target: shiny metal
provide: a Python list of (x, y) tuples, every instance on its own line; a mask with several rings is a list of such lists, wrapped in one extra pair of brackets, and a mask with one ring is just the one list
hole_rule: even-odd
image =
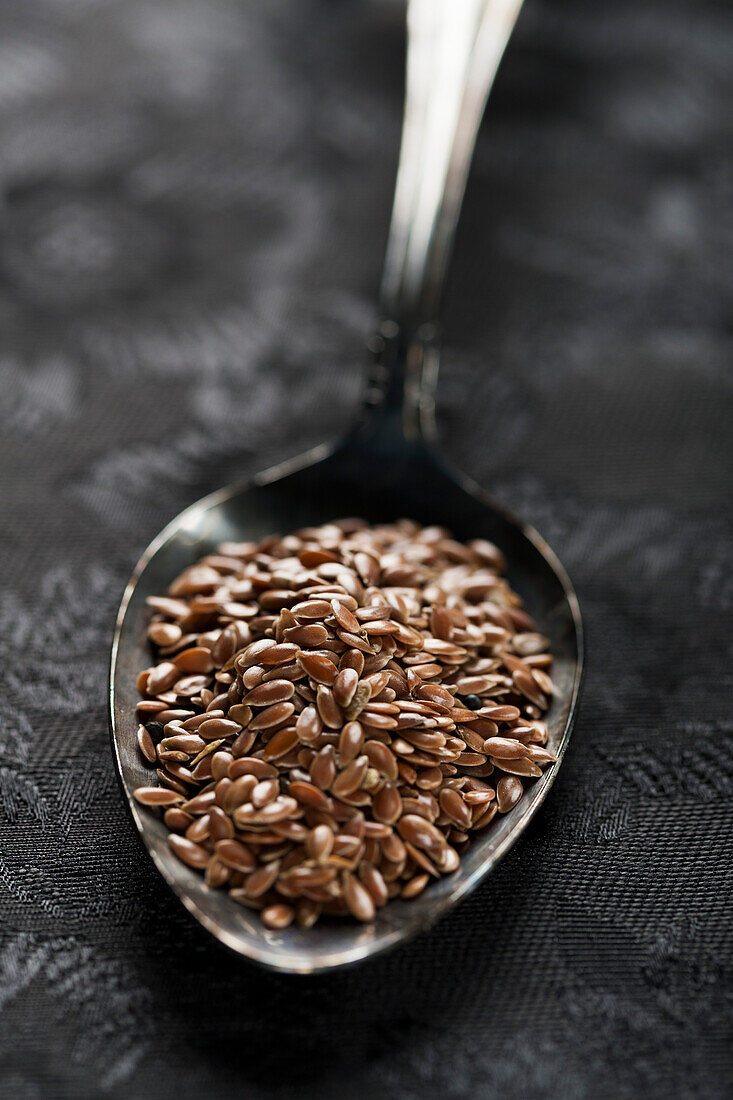
[[(563, 566), (540, 536), (494, 503), (467, 477), (448, 468), (434, 444), (433, 390), (438, 358), (436, 330), (411, 303), (432, 301), (440, 283), (454, 226), (480, 112), (476, 94), (467, 97), (467, 81), (477, 80), (478, 53), (454, 68), (446, 64), (440, 86), (455, 105), (451, 124), (465, 136), (449, 145), (459, 155), (445, 166), (445, 143), (435, 146), (442, 163), (434, 169), (443, 189), (450, 182), (450, 201), (431, 190), (430, 238), (443, 243), (411, 252), (409, 241), (425, 240), (424, 226), (413, 236), (419, 211), (428, 209), (428, 198), (409, 207), (398, 195), (388, 262), (401, 270), (398, 290), (385, 292), (385, 303), (410, 305), (410, 313), (397, 309), (402, 324), (386, 322), (373, 341), (374, 362), (363, 413), (341, 444), (323, 446), (255, 477), (249, 484), (223, 488), (190, 507), (168, 525), (145, 551), (122, 598), (112, 651), (110, 697), (112, 743), (122, 787), (137, 828), (158, 870), (185, 906), (217, 938), (242, 955), (279, 970), (308, 974), (351, 963), (395, 945), (426, 927), (478, 885), (523, 831), (549, 790), (565, 753), (578, 697), (582, 667), (582, 627), (577, 599)], [(151, 659), (146, 641), (146, 596), (161, 593), (184, 567), (226, 539), (248, 539), (326, 521), (344, 513), (362, 515), (374, 522), (405, 516), (450, 527), (458, 538), (486, 537), (501, 546), (509, 562), (509, 578), (549, 638), (555, 658), (554, 677), (557, 688), (548, 717), (549, 743), (559, 759), (527, 792), (517, 807), (473, 842), (458, 869), (409, 902), (394, 901), (380, 911), (373, 923), (362, 927), (348, 922), (322, 922), (310, 930), (267, 931), (256, 914), (233, 903), (224, 892), (207, 888), (201, 875), (183, 866), (169, 850), (164, 822), (133, 802), (132, 790), (150, 779), (136, 746), (136, 675)], [(462, 9), (489, 22), (475, 27), (475, 42), (493, 22), (492, 8), (507, 10), (505, 2), (411, 0), (410, 35), (425, 12), (444, 7), (455, 17)], [(500, 42), (483, 56), (481, 86), (485, 96), (509, 29), (502, 21)], [(409, 46), (410, 65), (429, 75), (429, 65), (420, 56), (423, 45), (433, 59), (434, 43), (421, 33)], [(428, 147), (418, 172), (405, 152), (402, 158), (412, 188), (435, 167)], [(420, 127), (411, 120), (405, 138), (412, 146), (420, 145)], [(432, 287), (427, 297), (407, 289), (419, 285)], [(397, 239), (407, 242), (402, 256)]]
[(477, 133), (486, 99), (523, 0), (412, 0), (408, 7), (408, 42), (405, 105), (399, 165), (381, 293), (382, 313), (404, 328), (435, 319)]

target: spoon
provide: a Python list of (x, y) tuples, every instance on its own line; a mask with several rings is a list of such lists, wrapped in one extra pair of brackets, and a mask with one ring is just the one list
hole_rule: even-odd
[[(522, 3), (517, 0), (410, 0), (408, 7), (408, 55), (403, 137), (381, 298), (383, 322), (372, 342), (374, 362), (368, 381), (364, 407), (354, 427), (338, 445), (326, 444), (254, 477), (249, 483), (225, 487), (189, 507), (168, 525), (145, 551), (126, 589), (118, 615), (112, 653), (110, 695), (112, 744), (122, 788), (139, 832), (158, 870), (186, 908), (218, 939), (241, 954), (280, 971), (310, 973), (352, 963), (386, 949), (424, 929), (475, 888), (519, 837), (549, 791), (567, 746), (582, 677), (582, 628), (577, 598), (563, 566), (540, 536), (494, 503), (464, 475), (449, 468), (437, 449), (433, 404), (438, 362), (438, 338), (435, 317), (477, 131), (488, 92)], [(450, 528), (457, 539), (486, 538), (500, 546), (509, 563), (508, 578), (549, 640), (556, 688), (548, 716), (549, 745), (558, 760), (528, 789), (517, 806), (471, 843), (454, 874), (441, 878), (414, 901), (390, 901), (370, 924), (323, 922), (310, 929), (267, 930), (256, 914), (236, 904), (226, 893), (207, 887), (202, 876), (179, 862), (168, 847), (165, 823), (133, 801), (132, 790), (148, 781), (136, 744), (136, 673), (148, 665), (146, 597), (162, 593), (183, 569), (224, 541), (250, 540), (326, 522), (344, 514), (359, 515), (373, 523), (405, 517)]]

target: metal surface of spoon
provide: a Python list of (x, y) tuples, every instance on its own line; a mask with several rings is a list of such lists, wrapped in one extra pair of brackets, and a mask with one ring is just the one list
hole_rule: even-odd
[[(435, 448), (434, 397), (438, 358), (435, 316), (479, 122), (495, 72), (521, 6), (519, 0), (410, 0), (408, 7), (408, 57), (403, 140), (382, 291), (383, 324), (374, 340), (375, 357), (364, 408), (355, 426), (340, 444), (323, 446), (257, 476), (246, 484), (225, 487), (191, 506), (169, 524), (145, 551), (125, 592), (119, 612), (112, 654), (110, 696), (112, 739), (117, 768), (134, 821), (158, 870), (186, 907), (217, 938), (241, 954), (279, 970), (308, 973), (351, 963), (394, 945), (426, 927), (474, 888), (520, 835), (543, 800), (559, 768), (568, 741), (581, 680), (582, 636), (578, 601), (562, 565), (539, 535), (494, 504), (475, 484), (448, 467)], [(149, 664), (146, 597), (163, 594), (181, 570), (226, 540), (250, 540), (347, 515), (360, 515), (372, 523), (404, 517), (448, 527), (458, 539), (487, 538), (499, 545), (509, 561), (508, 579), (550, 641), (556, 690), (548, 716), (549, 745), (558, 759), (527, 791), (517, 806), (471, 842), (456, 872), (434, 883), (415, 900), (389, 902), (369, 925), (325, 920), (308, 930), (269, 931), (255, 913), (234, 903), (223, 890), (208, 889), (201, 874), (181, 864), (169, 848), (163, 819), (134, 803), (132, 791), (150, 779), (137, 747), (136, 674)]]

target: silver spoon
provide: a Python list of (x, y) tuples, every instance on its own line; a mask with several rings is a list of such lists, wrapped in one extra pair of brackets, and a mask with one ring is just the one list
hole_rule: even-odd
[[(527, 826), (553, 782), (568, 743), (581, 680), (582, 630), (577, 598), (561, 563), (540, 536), (496, 505), (464, 475), (449, 469), (435, 446), (434, 399), (438, 360), (435, 315), (479, 123), (494, 76), (522, 3), (517, 0), (409, 0), (407, 82), (401, 153), (382, 290), (383, 323), (372, 345), (375, 356), (364, 407), (354, 428), (339, 445), (326, 444), (254, 477), (249, 483), (225, 487), (186, 509), (164, 529), (145, 551), (122, 598), (112, 651), (110, 697), (112, 742), (122, 787), (139, 832), (158, 870), (187, 909), (217, 938), (241, 954), (281, 971), (309, 973), (351, 963), (382, 951), (425, 928), (476, 887)], [(268, 931), (256, 914), (234, 903), (225, 892), (208, 888), (200, 874), (182, 865), (169, 849), (164, 821), (134, 803), (132, 790), (150, 781), (136, 747), (136, 675), (148, 663), (146, 597), (163, 593), (177, 573), (224, 540), (254, 539), (328, 521), (345, 513), (362, 515), (370, 521), (388, 521), (406, 515), (426, 523), (446, 525), (459, 538), (487, 537), (501, 547), (509, 561), (509, 578), (552, 645), (556, 691), (548, 717), (549, 742), (558, 760), (529, 788), (515, 809), (499, 819), (467, 849), (456, 872), (435, 883), (414, 901), (391, 901), (370, 924), (324, 922), (309, 930)]]

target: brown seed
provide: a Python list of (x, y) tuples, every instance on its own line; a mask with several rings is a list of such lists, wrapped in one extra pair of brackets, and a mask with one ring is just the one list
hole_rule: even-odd
[(295, 915), (293, 908), (285, 904), (276, 904), (263, 909), (261, 913), (261, 919), (266, 926), (273, 929), (280, 930), (287, 928), (292, 922)]
[(252, 872), (257, 865), (255, 857), (247, 846), (234, 839), (223, 839), (216, 842), (215, 847), (217, 858), (230, 868), (247, 873)]
[(133, 792), (135, 800), (142, 805), (147, 806), (170, 806), (182, 802), (183, 800), (180, 794), (173, 790), (155, 787), (139, 787)]
[(273, 800), (280, 792), (280, 787), (279, 780), (271, 778), (262, 780), (256, 785), (251, 794), (250, 799), (255, 807), (259, 809)]
[(530, 755), (526, 746), (520, 742), (511, 738), (496, 737), (489, 737), (484, 743), (483, 750), (492, 757), (503, 759), (511, 760), (523, 758)]
[(368, 740), (364, 746), (364, 752), (371, 766), (391, 781), (396, 781), (398, 774), (397, 761), (393, 753), (387, 745), (375, 740)]
[(333, 849), (334, 841), (334, 835), (331, 829), (326, 825), (319, 825), (310, 831), (306, 840), (306, 849), (310, 857), (318, 862), (325, 861), (330, 855)]
[[(263, 759), (269, 762), (285, 756), (298, 744), (298, 735), (295, 726), (288, 726), (275, 733), (265, 748), (263, 754)], [(278, 704), (278, 706), (287, 706), (292, 708), (292, 704)]]
[(363, 922), (371, 921), (375, 914), (375, 905), (371, 895), (362, 883), (352, 874), (345, 872), (343, 878), (343, 895), (349, 910), (356, 919)]
[(313, 623), (306, 625), (300, 625), (291, 627), (285, 630), (284, 635), (284, 640), (299, 646), (312, 648), (321, 646), (328, 641), (328, 630), (320, 624)]
[(388, 893), (387, 886), (381, 873), (371, 862), (364, 861), (360, 864), (359, 871), (359, 875), (362, 882), (369, 893), (376, 907), (382, 907), (388, 902)]
[(266, 893), (274, 885), (280, 871), (280, 861), (276, 860), (261, 866), (249, 875), (244, 884), (244, 890), (247, 896), (251, 898), (259, 897)]
[(259, 654), (257, 663), (267, 667), (285, 664), (294, 660), (299, 651), (298, 646), (290, 643), (282, 643), (273, 645)]
[(320, 716), (315, 706), (306, 706), (298, 716), (296, 723), (296, 730), (299, 740), (305, 744), (310, 744), (317, 740), (321, 733), (323, 726)]
[(243, 727), (247, 726), (252, 716), (252, 710), (248, 705), (240, 704), (236, 704), (229, 707), (228, 714), (228, 719)]
[(207, 885), (212, 888), (217, 888), (225, 884), (231, 878), (231, 870), (214, 855), (209, 861), (205, 873), (205, 880)]
[(358, 757), (353, 761), (341, 772), (337, 775), (331, 785), (331, 790), (335, 797), (340, 798), (349, 796), (360, 787), (365, 777), (369, 763), (368, 758), (363, 755)]
[(251, 795), (257, 784), (257, 780), (255, 776), (248, 774), (236, 778), (227, 789), (223, 808), (225, 812), (231, 814), (238, 807), (250, 801)]
[(491, 757), (490, 759), (494, 766), (513, 775), (517, 775), (531, 777), (539, 777), (542, 773), (538, 765), (529, 759), (518, 759), (508, 760)]
[(244, 702), (250, 707), (255, 706), (262, 707), (286, 701), (292, 698), (295, 690), (293, 681), (282, 679), (275, 679), (259, 685), (245, 695)]
[(179, 832), (184, 832), (190, 825), (193, 822), (194, 818), (176, 806), (166, 809), (164, 816), (164, 823), (169, 830)]
[(260, 711), (251, 721), (249, 725), (249, 730), (265, 730), (281, 724), (294, 714), (295, 708), (293, 702), (279, 702)]
[(361, 750), (364, 738), (363, 730), (359, 722), (347, 722), (343, 727), (340, 735), (338, 752), (342, 765), (348, 764), (358, 755)]
[(359, 621), (340, 599), (335, 599), (331, 601), (331, 610), (336, 621), (343, 630), (353, 634), (359, 634), (361, 629)]
[(328, 789), (331, 785), (336, 775), (336, 767), (334, 759), (334, 751), (332, 745), (327, 745), (317, 753), (312, 762), (310, 768), (310, 777), (314, 785), (324, 790)]
[(198, 869), (202, 869), (207, 866), (210, 856), (206, 849), (176, 833), (171, 833), (168, 837), (168, 843), (170, 848), (179, 859), (190, 867)]
[(405, 814), (396, 824), (402, 838), (418, 848), (430, 850), (439, 850), (445, 843), (444, 837), (437, 828), (424, 818), (415, 814)]
[(179, 671), (176, 665), (171, 662), (164, 662), (159, 665), (150, 671), (147, 677), (145, 689), (149, 695), (159, 695), (167, 691), (176, 681), (179, 677)]
[(198, 735), (206, 741), (233, 736), (239, 732), (240, 728), (238, 723), (226, 719), (216, 718), (211, 718), (201, 724), (198, 728)]
[(452, 790), (448, 788), (444, 788), (440, 793), (439, 799), (441, 808), (460, 828), (470, 828), (472, 819), (472, 815), (458, 791)]
[(258, 780), (261, 779), (275, 777), (278, 775), (278, 768), (273, 764), (269, 763), (262, 759), (254, 757), (241, 757), (243, 758), (233, 759), (229, 765), (228, 771), (228, 775), (230, 779), (234, 780), (240, 776), (249, 775), (255, 776)]
[(181, 672), (188, 673), (206, 673), (211, 671), (214, 667), (214, 663), (210, 649), (199, 646), (186, 649), (176, 655), (173, 662)]
[(156, 747), (149, 732), (144, 725), (140, 724), (138, 728), (137, 735), (138, 746), (144, 758), (150, 763), (155, 763), (157, 758)]
[(420, 873), (409, 880), (402, 889), (401, 894), (402, 898), (407, 899), (416, 898), (425, 888), (429, 881), (429, 875), (425, 873)]
[(328, 658), (321, 654), (313, 652), (300, 652), (296, 658), (297, 662), (311, 678), (320, 684), (333, 685), (337, 677), (338, 671), (336, 665)]
[(373, 812), (376, 820), (389, 824), (395, 824), (402, 812), (402, 800), (396, 787), (386, 782), (375, 796), (373, 802)]
[(161, 622), (153, 622), (148, 629), (148, 638), (155, 644), (161, 647), (171, 646), (177, 643), (182, 636), (182, 629), (176, 624)]
[(523, 793), (523, 787), (520, 779), (513, 776), (506, 776), (499, 780), (496, 789), (496, 803), (500, 813), (506, 813), (516, 805)]
[(339, 663), (340, 669), (350, 668), (356, 671), (358, 678), (362, 674), (365, 662), (364, 655), (359, 649), (348, 649), (342, 656)]
[(338, 705), (345, 708), (351, 703), (359, 681), (358, 675), (355, 669), (349, 668), (343, 668), (338, 673), (333, 684), (333, 695)]
[(335, 701), (332, 691), (326, 685), (318, 684), (316, 703), (321, 719), (326, 726), (333, 729), (339, 728), (343, 725), (344, 713)]
[(330, 615), (332, 611), (330, 603), (324, 600), (313, 599), (315, 600), (304, 601), (296, 604), (292, 607), (292, 613), (300, 619), (322, 619)]
[(209, 830), (211, 839), (215, 841), (229, 839), (233, 838), (234, 832), (231, 820), (225, 812), (219, 807), (214, 804), (209, 811)]

